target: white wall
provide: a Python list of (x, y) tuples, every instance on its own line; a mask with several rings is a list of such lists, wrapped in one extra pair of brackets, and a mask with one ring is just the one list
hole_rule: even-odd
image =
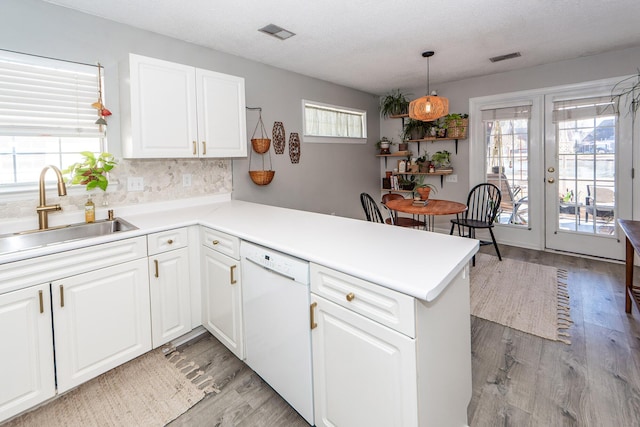
[[(92, 64), (99, 62), (105, 67), (105, 103), (114, 115), (108, 118), (108, 149), (118, 156), (121, 152), (120, 146), (118, 65), (130, 52), (245, 77), (247, 106), (262, 106), (265, 124), (270, 132), (274, 120), (284, 121), (288, 141), (290, 132), (302, 132), (301, 98), (368, 110), (370, 143), (361, 145), (327, 144), (303, 145), (300, 165), (291, 165), (288, 155), (276, 156), (272, 153), (273, 166), (276, 171), (275, 179), (269, 186), (258, 187), (249, 180), (247, 159), (230, 161), (202, 160), (193, 176), (194, 195), (201, 195), (203, 185), (210, 194), (229, 191), (229, 182), (204, 182), (218, 176), (233, 176), (233, 198), (358, 218), (364, 218), (358, 197), (361, 191), (373, 192), (379, 189), (378, 169), (373, 157), (375, 151), (372, 145), (378, 140), (379, 128), (377, 97), (372, 95), (212, 50), (36, 0), (2, 0), (0, 18), (0, 48)], [(180, 179), (166, 179), (169, 174), (180, 174), (189, 170), (188, 163), (171, 160), (153, 160), (153, 172), (145, 177), (147, 197), (135, 197), (133, 201), (144, 202), (192, 196), (190, 189), (182, 189)], [(110, 200), (110, 205), (133, 202), (124, 185)], [(8, 208), (15, 201), (5, 202), (0, 194), (0, 218), (9, 218), (18, 210)], [(120, 180), (126, 182), (126, 171), (145, 173), (125, 159), (122, 163)], [(247, 130), (250, 137), (258, 117), (257, 113), (247, 111)], [(208, 167), (219, 170), (214, 174), (198, 175)], [(78, 204), (78, 200), (61, 198), (60, 202)], [(34, 217), (37, 197), (35, 192), (32, 197)], [(162, 180), (163, 186), (153, 185)]]

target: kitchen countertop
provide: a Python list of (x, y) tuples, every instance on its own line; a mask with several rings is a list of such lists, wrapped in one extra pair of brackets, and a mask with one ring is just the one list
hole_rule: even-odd
[(210, 202), (211, 198), (199, 200), (116, 208), (117, 215), (140, 229), (96, 238), (67, 242), (35, 249), (0, 255), (0, 264), (147, 234), (168, 229), (194, 225), (203, 225), (300, 258), (323, 265), (423, 300), (433, 301), (478, 250), (477, 240), (380, 224), (359, 220), (233, 200)]

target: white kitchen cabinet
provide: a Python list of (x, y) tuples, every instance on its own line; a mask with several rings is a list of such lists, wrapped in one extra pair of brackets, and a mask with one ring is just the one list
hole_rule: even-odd
[(123, 149), (125, 158), (166, 158), (245, 157), (247, 152), (245, 97), (243, 78), (201, 69), (181, 64), (130, 54), (128, 67), (124, 68), (121, 78), (130, 83), (123, 85), (121, 97)]
[(151, 304), (151, 328), (153, 349), (191, 331), (191, 323), (189, 265), (188, 248), (184, 247), (179, 249), (163, 252), (149, 257), (149, 289)]
[(239, 358), (244, 360), (244, 347), (243, 342), (241, 276), (240, 261), (223, 254), (203, 244), (201, 258), (202, 293), (203, 301), (202, 311), (203, 317), (203, 326), (217, 338)]
[(414, 340), (312, 293), (311, 302), (314, 307), (314, 319), (317, 325), (312, 332), (315, 421), (317, 426), (382, 426), (417, 426), (416, 377), (416, 354)]
[(146, 259), (143, 258), (55, 281), (51, 283), (58, 392), (66, 391), (119, 365), (151, 350), (150, 316), (148, 267)]
[(3, 346), (2, 363), (0, 363), (0, 422), (44, 401), (55, 395), (54, 361), (49, 287), (49, 283), (0, 295), (0, 340)]

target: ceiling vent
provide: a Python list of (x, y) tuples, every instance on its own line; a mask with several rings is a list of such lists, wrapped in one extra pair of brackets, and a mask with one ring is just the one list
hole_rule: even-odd
[(515, 53), (511, 53), (503, 55), (490, 58), (489, 58), (491, 62), (498, 62), (510, 59), (519, 57), (521, 56), (520, 52), (513, 52)]
[(275, 37), (281, 40), (285, 40), (295, 35), (295, 33), (291, 32), (273, 24), (270, 24), (258, 30)]

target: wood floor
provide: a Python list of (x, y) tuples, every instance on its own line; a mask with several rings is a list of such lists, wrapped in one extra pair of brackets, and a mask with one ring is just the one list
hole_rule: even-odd
[[(470, 425), (474, 427), (515, 426), (569, 426), (624, 427), (640, 426), (640, 315), (634, 306), (631, 316), (624, 313), (624, 265), (510, 247), (500, 246), (504, 257), (563, 268), (569, 272), (569, 292), (571, 299), (571, 316), (575, 324), (570, 328), (572, 345), (546, 340), (477, 318), (472, 318), (472, 349), (473, 395), (468, 410)], [(169, 425), (174, 426), (307, 426), (306, 422), (254, 373), (211, 336), (207, 336), (199, 341), (185, 345), (179, 350), (206, 370), (206, 375), (211, 375), (220, 392), (211, 394)], [(492, 253), (492, 247), (482, 247), (481, 252)]]

